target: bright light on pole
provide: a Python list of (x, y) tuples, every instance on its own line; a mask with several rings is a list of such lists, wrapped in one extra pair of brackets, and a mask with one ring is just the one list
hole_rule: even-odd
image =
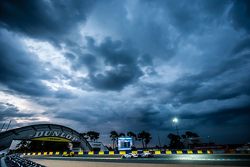
[(178, 118), (174, 117), (176, 118), (172, 118), (174, 119), (172, 120), (175, 125), (176, 131), (178, 136), (179, 134), (179, 132), (177, 124), (178, 124)]
[(173, 118), (172, 122), (173, 120), (173, 123), (178, 123), (178, 118), (174, 117), (176, 118)]

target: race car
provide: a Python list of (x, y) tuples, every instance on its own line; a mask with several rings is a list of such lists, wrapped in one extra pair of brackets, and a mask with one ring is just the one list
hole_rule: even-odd
[(138, 154), (138, 157), (145, 158), (149, 158), (153, 157), (153, 154), (149, 152), (145, 153)]
[(244, 153), (249, 154), (250, 152), (250, 143), (248, 143), (240, 147), (236, 148), (236, 152), (239, 153)]
[(138, 154), (130, 153), (129, 154), (125, 154), (120, 157), (122, 158), (138, 158)]

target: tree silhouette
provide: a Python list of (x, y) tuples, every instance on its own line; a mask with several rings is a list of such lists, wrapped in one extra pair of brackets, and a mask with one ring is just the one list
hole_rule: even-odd
[(186, 138), (184, 140), (187, 144), (188, 142), (188, 146), (194, 147), (200, 144), (201, 143), (200, 140), (199, 135), (196, 133), (190, 131), (186, 131), (185, 134)]
[(187, 136), (183, 134), (183, 135), (180, 136), (184, 139), (188, 138), (187, 137)]
[(99, 137), (100, 133), (98, 132), (92, 131), (88, 131), (86, 134), (89, 138), (91, 141), (97, 141), (95, 140), (99, 139)]
[(190, 131), (186, 131), (185, 134), (187, 137), (188, 138), (192, 138), (199, 137), (199, 135)]
[(168, 137), (170, 140), (170, 148), (180, 149), (183, 148), (183, 143), (181, 141), (181, 137), (178, 135), (177, 135), (170, 133), (168, 136)]
[(135, 142), (135, 141), (137, 138), (137, 136), (134, 132), (130, 131), (128, 133), (127, 131), (127, 136), (131, 137), (133, 142), (133, 146)]
[(120, 137), (125, 137), (125, 134), (124, 133), (120, 133), (119, 136)]
[(145, 131), (143, 131), (141, 132), (137, 135), (138, 141), (139, 139), (142, 143), (143, 149), (146, 145), (146, 149), (148, 144), (152, 138), (150, 133)]
[(128, 133), (127, 131), (127, 136), (131, 137), (135, 139), (137, 136), (134, 132), (130, 131)]
[(85, 133), (80, 133), (80, 136), (85, 139), (86, 139), (90, 138), (86, 135), (88, 134), (84, 132)]
[(170, 148), (176, 148), (174, 149), (183, 148), (185, 144), (186, 146), (191, 147), (189, 146), (193, 147), (200, 144), (200, 142), (199, 135), (196, 133), (190, 131), (186, 131), (185, 134), (181, 135), (181, 137), (178, 135), (177, 135), (170, 133), (168, 136), (168, 137), (170, 140)]
[(113, 150), (115, 146), (115, 142), (118, 140), (118, 136), (119, 136), (117, 132), (115, 131), (111, 131), (110, 133), (110, 137), (113, 143)]

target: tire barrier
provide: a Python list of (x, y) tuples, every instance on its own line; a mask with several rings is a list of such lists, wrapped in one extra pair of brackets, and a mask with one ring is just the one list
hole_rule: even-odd
[(130, 153), (138, 154), (145, 153), (149, 152), (156, 155), (161, 155), (180, 154), (210, 154), (214, 153), (210, 150), (168, 150), (160, 151), (162, 150), (150, 151), (145, 151), (140, 150), (136, 151), (92, 151), (74, 152), (66, 152), (68, 151), (62, 152), (39, 152), (23, 153), (23, 155), (28, 156), (73, 156), (92, 155), (122, 155)]
[(6, 166), (11, 167), (46, 167), (44, 166), (29, 160), (22, 158), (17, 154), (13, 154), (11, 155), (6, 156), (5, 160), (6, 164)]

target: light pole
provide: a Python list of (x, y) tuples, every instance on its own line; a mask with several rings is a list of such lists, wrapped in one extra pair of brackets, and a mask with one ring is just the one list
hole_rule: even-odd
[(175, 126), (177, 134), (178, 136), (179, 134), (179, 132), (177, 124), (178, 126), (178, 118), (175, 117), (175, 119), (174, 117), (172, 121)]

